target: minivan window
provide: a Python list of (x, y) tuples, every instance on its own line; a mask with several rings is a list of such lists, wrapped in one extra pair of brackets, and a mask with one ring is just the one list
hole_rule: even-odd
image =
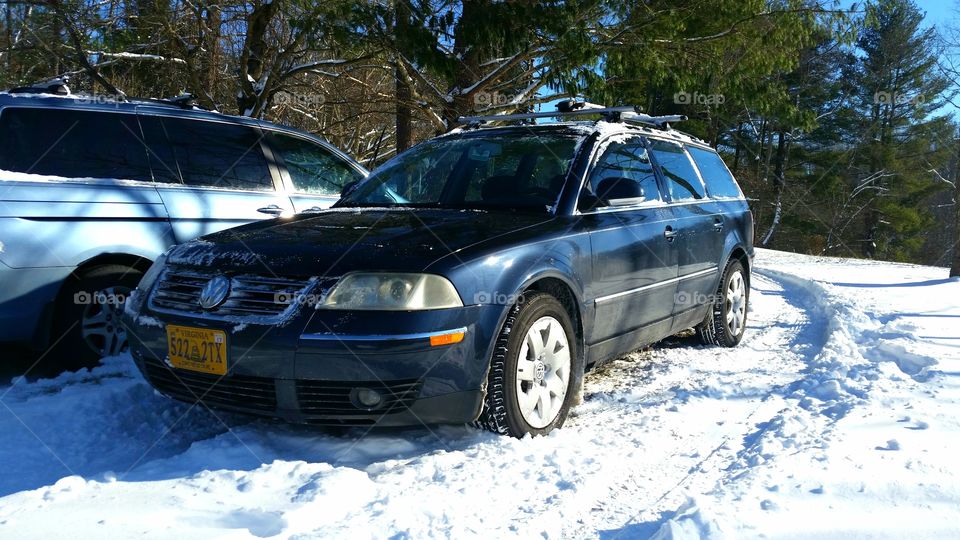
[(606, 148), (594, 167), (589, 180), (589, 186), (593, 194), (598, 194), (599, 183), (612, 178), (628, 178), (639, 184), (643, 191), (646, 201), (657, 201), (661, 200), (659, 189), (654, 171), (647, 150), (638, 138), (632, 141), (611, 143)]
[(664, 176), (666, 191), (672, 201), (695, 199), (702, 199), (705, 195), (704, 188), (692, 163), (680, 145), (665, 141), (653, 139), (651, 143), (651, 149), (654, 159), (660, 167)]
[(139, 115), (139, 119), (144, 141), (147, 146), (148, 155), (155, 182), (180, 184), (181, 180), (179, 170), (162, 121), (160, 116), (146, 115)]
[(278, 153), (285, 164), (296, 191), (300, 193), (338, 196), (346, 184), (363, 178), (362, 174), (341, 159), (318, 144), (299, 138), (271, 132), (270, 137), (271, 147)]
[(269, 191), (274, 189), (271, 173), (260, 143), (262, 137), (259, 131), (251, 127), (216, 122), (164, 117), (162, 122), (175, 156), (184, 185), (244, 190)]
[(689, 152), (701, 173), (709, 195), (713, 197), (725, 197), (740, 198), (742, 194), (734, 178), (721, 158), (716, 152), (695, 147), (688, 147)]
[(87, 178), (152, 181), (146, 149), (142, 143), (142, 137), (136, 116), (132, 114), (59, 109), (10, 107), (0, 113), (0, 169), (23, 173), (72, 178)]

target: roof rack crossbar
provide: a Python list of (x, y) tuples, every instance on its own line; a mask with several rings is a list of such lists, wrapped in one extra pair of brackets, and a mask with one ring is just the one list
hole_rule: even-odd
[(490, 122), (507, 121), (515, 121), (528, 119), (594, 115), (608, 115), (626, 113), (635, 113), (637, 108), (630, 106), (624, 106), (621, 107), (586, 108), (563, 112), (559, 111), (553, 112), (541, 112), (521, 113), (505, 115), (467, 116), (458, 118), (458, 122), (462, 124), (481, 124)]
[(529, 120), (541, 118), (560, 118), (593, 115), (600, 115), (611, 121), (622, 121), (627, 123), (648, 125), (669, 128), (669, 124), (681, 121), (688, 120), (685, 115), (652, 116), (639, 112), (639, 107), (629, 106), (610, 107), (588, 106), (581, 106), (581, 108), (561, 110), (554, 112), (534, 112), (503, 115), (471, 116), (458, 117), (458, 122), (469, 126), (476, 126), (491, 122), (503, 122)]

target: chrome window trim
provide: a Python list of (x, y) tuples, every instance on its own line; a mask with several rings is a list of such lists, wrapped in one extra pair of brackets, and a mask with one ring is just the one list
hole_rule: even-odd
[(621, 297), (638, 293), (679, 282), (684, 280), (715, 273), (719, 267), (715, 267), (691, 273), (686, 275), (673, 278), (648, 285), (599, 297), (594, 300), (594, 304), (600, 304)]
[[(741, 197), (712, 197), (707, 189), (703, 178), (698, 167), (686, 148), (687, 144), (709, 150), (716, 151), (707, 145), (701, 145), (664, 137), (662, 133), (650, 132), (636, 133), (631, 128), (621, 133), (614, 133), (597, 140), (591, 153), (589, 165), (583, 175), (579, 180), (577, 193), (573, 208), (572, 216), (582, 216), (648, 209), (653, 208), (665, 208), (713, 202), (747, 201), (738, 183), (737, 185), (741, 193)], [(579, 203), (582, 189), (589, 177), (589, 173), (600, 156), (600, 148), (603, 141), (625, 133), (679, 145), (697, 174), (705, 193), (705, 197), (698, 199), (686, 199), (678, 201), (665, 201), (661, 193), (661, 199), (634, 205), (617, 207), (611, 206), (598, 208), (585, 212), (579, 211)]]
[(467, 333), (468, 329), (465, 327), (457, 328), (439, 331), (417, 333), (399, 334), (379, 334), (371, 335), (349, 334), (340, 335), (336, 334), (322, 333), (302, 334), (299, 338), (303, 340), (320, 341), (406, 341), (427, 339), (438, 336), (456, 333)]

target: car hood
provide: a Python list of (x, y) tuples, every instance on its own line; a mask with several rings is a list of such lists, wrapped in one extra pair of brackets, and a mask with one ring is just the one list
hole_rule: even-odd
[(219, 232), (176, 247), (168, 256), (168, 263), (217, 268), (233, 272), (247, 272), (280, 276), (336, 276), (358, 270), (421, 271), (440, 258), (471, 246), (553, 219), (550, 215), (470, 210), (340, 208), (283, 219), (269, 220)]

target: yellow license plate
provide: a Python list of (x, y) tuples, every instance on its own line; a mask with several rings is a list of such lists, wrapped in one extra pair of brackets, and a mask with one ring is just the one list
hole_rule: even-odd
[(226, 332), (219, 330), (197, 328), (173, 325), (167, 325), (168, 353), (171, 364), (176, 368), (223, 376), (227, 371), (227, 347)]

